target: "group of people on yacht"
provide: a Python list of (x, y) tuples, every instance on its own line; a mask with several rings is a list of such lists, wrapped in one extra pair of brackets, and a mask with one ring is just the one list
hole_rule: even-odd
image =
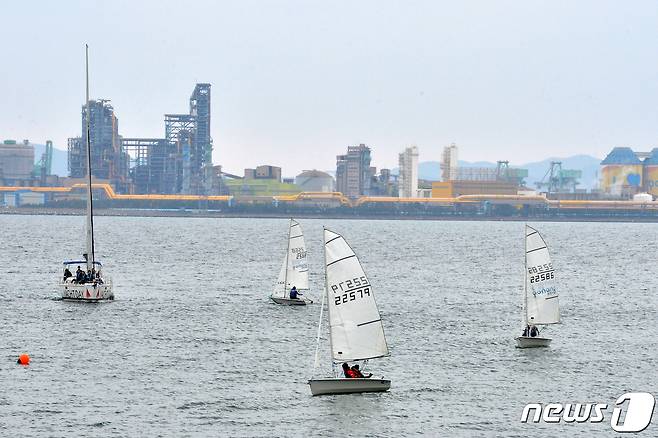
[(82, 284), (89, 283), (102, 284), (103, 282), (100, 270), (96, 271), (95, 267), (86, 272), (82, 270), (80, 266), (78, 266), (74, 277), (70, 270), (66, 267), (64, 271), (64, 282), (70, 282), (76, 284)]

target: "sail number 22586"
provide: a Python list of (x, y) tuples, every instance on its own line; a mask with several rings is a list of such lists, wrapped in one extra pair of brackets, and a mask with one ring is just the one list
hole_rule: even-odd
[(534, 266), (529, 266), (528, 271), (530, 283), (535, 283), (543, 281), (550, 280), (554, 279), (555, 277), (553, 266), (551, 262), (547, 263)]
[(330, 286), (334, 294), (334, 304), (337, 306), (358, 299), (371, 296), (370, 286), (365, 276), (361, 276), (353, 279), (338, 283)]

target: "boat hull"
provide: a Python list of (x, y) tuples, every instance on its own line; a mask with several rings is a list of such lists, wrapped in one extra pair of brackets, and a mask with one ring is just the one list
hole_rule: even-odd
[(60, 285), (62, 299), (65, 300), (90, 302), (107, 301), (115, 299), (112, 289), (112, 285), (110, 283), (98, 284), (78, 284), (66, 283)]
[(330, 378), (326, 379), (312, 379), (308, 381), (313, 396), (335, 394), (347, 394), (373, 392), (384, 392), (390, 390), (391, 381), (386, 379), (366, 378)]
[(520, 336), (515, 339), (517, 343), (517, 348), (529, 348), (548, 347), (553, 339), (540, 337), (534, 337)]
[(301, 299), (297, 299), (283, 298), (270, 296), (271, 300), (275, 302), (277, 304), (286, 305), (293, 306), (291, 305), (298, 306), (302, 306), (307, 304), (306, 300)]

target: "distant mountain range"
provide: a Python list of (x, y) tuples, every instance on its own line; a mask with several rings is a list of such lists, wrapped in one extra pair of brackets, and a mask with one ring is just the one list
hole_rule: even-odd
[[(583, 189), (592, 189), (598, 185), (599, 171), (601, 159), (587, 155), (575, 155), (570, 157), (560, 158), (551, 157), (541, 161), (528, 163), (519, 165), (512, 165), (509, 167), (528, 169), (528, 176), (526, 179), (526, 185), (531, 188), (536, 188), (535, 183), (541, 181), (550, 169), (550, 163), (553, 161), (561, 161), (563, 169), (567, 169), (582, 170), (582, 176), (578, 188)], [(441, 176), (440, 163), (436, 161), (427, 161), (419, 163), (419, 178), (431, 181), (441, 181)], [(475, 162), (459, 161), (459, 167), (472, 167), (495, 168), (498, 164), (484, 161), (480, 162)], [(394, 168), (391, 173), (398, 174), (399, 168)]]

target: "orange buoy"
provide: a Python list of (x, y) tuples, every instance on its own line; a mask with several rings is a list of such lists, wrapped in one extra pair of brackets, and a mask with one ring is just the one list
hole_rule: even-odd
[(30, 358), (28, 354), (21, 354), (18, 359), (17, 362), (18, 364), (23, 365), (29, 365), (30, 361)]

